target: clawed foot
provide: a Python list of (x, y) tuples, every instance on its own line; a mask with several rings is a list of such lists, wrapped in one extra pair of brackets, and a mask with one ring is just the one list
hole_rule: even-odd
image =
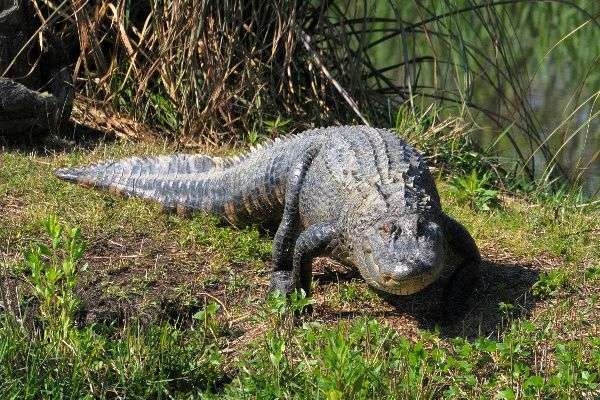
[(288, 296), (292, 293), (294, 289), (293, 276), (291, 271), (275, 271), (272, 273), (271, 284), (269, 288), (269, 293), (279, 292)]
[(294, 313), (297, 317), (303, 314), (311, 314), (313, 310), (312, 304), (303, 304), (304, 300), (300, 299), (294, 300), (295, 296), (300, 296), (300, 292), (295, 292), (296, 288), (293, 281), (293, 275), (291, 271), (274, 271), (272, 277), (270, 288), (268, 293), (270, 294), (278, 292), (284, 294), (288, 302), (297, 303), (296, 305), (301, 306), (301, 311), (296, 310)]

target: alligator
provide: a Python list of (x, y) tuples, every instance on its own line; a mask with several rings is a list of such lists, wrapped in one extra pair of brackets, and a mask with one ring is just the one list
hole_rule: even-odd
[(272, 254), (273, 267), (271, 289), (288, 294), (298, 288), (310, 295), (312, 273), (311, 260), (317, 256), (326, 255), (348, 266), (357, 268), (368, 284), (380, 291), (397, 295), (409, 295), (420, 291), (435, 281), (448, 263), (453, 262), (456, 266), (446, 285), (446, 307), (459, 311), (479, 279), (480, 254), (474, 240), (462, 225), (443, 212), (434, 180), (422, 155), (391, 131), (363, 126), (340, 126), (314, 129), (259, 145), (241, 157), (219, 158), (196, 154), (136, 157), (75, 168), (58, 169), (55, 173), (61, 179), (108, 190), (117, 194), (151, 199), (180, 214), (200, 211), (220, 216), (233, 225), (261, 224), (265, 226), (278, 226), (274, 235)]
[(15, 136), (21, 134), (38, 134), (58, 130), (70, 115), (74, 93), (67, 53), (61, 41), (46, 28), (41, 37), (36, 36), (40, 25), (31, 2), (27, 0), (0, 0), (0, 136)]

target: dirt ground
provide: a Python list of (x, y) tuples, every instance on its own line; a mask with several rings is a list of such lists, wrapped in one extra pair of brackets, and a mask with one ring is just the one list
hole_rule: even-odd
[[(212, 254), (193, 246), (186, 248), (165, 245), (166, 241), (140, 236), (124, 238), (96, 238), (90, 241), (85, 261), (87, 267), (81, 273), (77, 289), (81, 303), (80, 324), (100, 323), (125, 324), (131, 320), (153, 323), (166, 320), (184, 325), (189, 324), (193, 314), (203, 308), (207, 301), (221, 304), (223, 321), (239, 336), (251, 335), (261, 328), (253, 318), (264, 304), (269, 282), (269, 265), (257, 270), (246, 264), (233, 264), (220, 271), (210, 267)], [(529, 291), (541, 272), (558, 265), (561, 261), (550, 257), (530, 260), (515, 260), (509, 253), (493, 249), (483, 249), (482, 280), (469, 302), (467, 314), (462, 319), (449, 324), (441, 313), (442, 290), (448, 274), (422, 292), (409, 296), (387, 296), (370, 290), (358, 273), (328, 259), (320, 258), (314, 261), (313, 278), (316, 282), (313, 297), (315, 301), (314, 312), (305, 318), (333, 325), (341, 320), (367, 316), (383, 321), (405, 336), (416, 336), (419, 329), (438, 329), (441, 335), (447, 337), (461, 336), (471, 338), (479, 336), (498, 337), (506, 326), (503, 314), (498, 311), (500, 302), (514, 304), (513, 316), (529, 316), (537, 310), (548, 305), (532, 296)], [(2, 290), (4, 299), (15, 298), (28, 290), (16, 276), (3, 276)], [(17, 259), (18, 255), (4, 252), (2, 260)]]

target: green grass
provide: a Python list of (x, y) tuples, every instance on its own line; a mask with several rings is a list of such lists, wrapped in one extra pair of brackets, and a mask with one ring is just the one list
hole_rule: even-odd
[(436, 290), (394, 303), (382, 298), (342, 267), (320, 260), (315, 267), (314, 313), (295, 322), (291, 316), (308, 302), (300, 296), (287, 305), (280, 297), (267, 299), (270, 241), (252, 227), (240, 230), (220, 225), (214, 218), (199, 215), (189, 219), (161, 213), (157, 205), (133, 199), (123, 199), (56, 181), (50, 171), (61, 165), (87, 163), (107, 157), (168, 152), (174, 149), (117, 143), (97, 146), (86, 154), (78, 150), (43, 156), (6, 151), (0, 157), (0, 398), (185, 398), (412, 399), (416, 398), (591, 399), (600, 397), (600, 245), (600, 207), (584, 204), (568, 192), (551, 197), (523, 198), (498, 193), (495, 207), (471, 207), (444, 177), (438, 183), (446, 211), (465, 224), (480, 245), (484, 259), (483, 284), (470, 304), (471, 312), (456, 324), (448, 325), (435, 318)]
[(91, 325), (81, 328), (77, 327), (76, 320), (79, 304), (75, 291), (77, 272), (85, 247), (78, 228), (65, 231), (54, 216), (45, 220), (45, 228), (50, 244), (33, 244), (26, 253), (21, 269), (22, 275), (32, 292), (31, 299), (38, 309), (34, 316), (28, 307), (19, 315), (4, 314), (0, 315), (0, 361), (0, 392), (3, 398), (86, 398), (105, 397), (115, 393), (127, 398), (140, 398), (159, 397), (171, 392), (194, 394), (211, 387), (221, 378), (218, 369), (221, 357), (218, 351), (218, 326), (214, 321), (216, 308), (210, 305), (197, 314), (199, 321), (184, 332), (169, 324), (154, 325), (142, 331), (134, 324), (117, 331), (110, 326), (103, 327)]

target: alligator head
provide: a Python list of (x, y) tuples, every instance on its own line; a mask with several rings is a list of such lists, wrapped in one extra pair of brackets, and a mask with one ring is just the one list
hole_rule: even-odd
[(357, 217), (351, 223), (347, 238), (350, 243), (349, 250), (350, 261), (357, 266), (369, 284), (380, 290), (397, 295), (407, 295), (415, 293), (425, 288), (437, 279), (447, 261), (447, 244), (441, 224), (443, 211), (425, 195), (413, 192), (410, 196), (403, 190), (398, 192), (398, 196), (385, 197), (376, 195), (367, 197), (358, 210)]

